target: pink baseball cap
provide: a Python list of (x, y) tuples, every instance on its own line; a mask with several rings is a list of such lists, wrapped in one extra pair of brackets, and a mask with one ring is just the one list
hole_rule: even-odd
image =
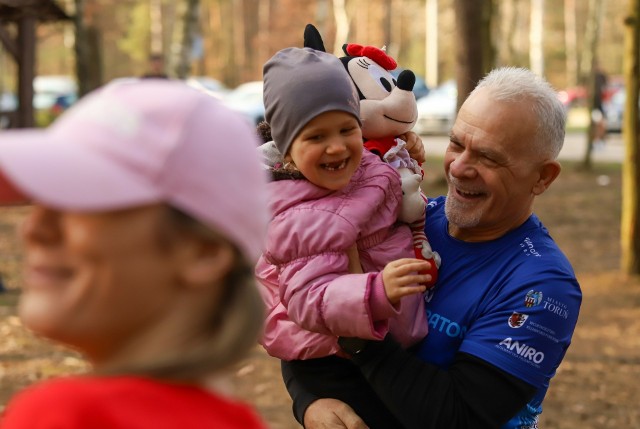
[(258, 143), (256, 134), (240, 115), (225, 107), (214, 98), (177, 81), (157, 80), (142, 80), (108, 85), (85, 96), (47, 129), (0, 131), (0, 204), (14, 204), (28, 199), (61, 211), (96, 212), (122, 209), (160, 202), (164, 202), (182, 211), (222, 234), (238, 246), (251, 263), (261, 254), (264, 235), (269, 218), (265, 170), (261, 168), (256, 149)]

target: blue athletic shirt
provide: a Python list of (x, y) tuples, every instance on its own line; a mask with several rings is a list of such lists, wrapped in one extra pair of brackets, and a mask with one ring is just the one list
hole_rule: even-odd
[(566, 352), (577, 321), (581, 300), (581, 292), (572, 267), (537, 216), (533, 215), (521, 226), (496, 240), (488, 242), (466, 242), (450, 237), (444, 210), (445, 196), (430, 200), (427, 210), (426, 234), (434, 250), (438, 251), (442, 259), (437, 285), (425, 297), (429, 333), (419, 348), (418, 355), (424, 360), (446, 369), (451, 363), (456, 352), (461, 351), (478, 357), (538, 388), (538, 392), (529, 404), (501, 429), (537, 429), (538, 416), (542, 411), (541, 405), (549, 384)]

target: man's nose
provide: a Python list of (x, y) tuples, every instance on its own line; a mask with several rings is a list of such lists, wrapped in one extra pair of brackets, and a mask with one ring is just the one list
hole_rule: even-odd
[(454, 160), (450, 164), (449, 171), (452, 176), (460, 178), (469, 178), (474, 177), (477, 173), (475, 166), (475, 160), (469, 153), (465, 151), (457, 155)]

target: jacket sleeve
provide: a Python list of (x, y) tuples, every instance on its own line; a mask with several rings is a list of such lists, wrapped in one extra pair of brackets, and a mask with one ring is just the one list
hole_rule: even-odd
[(382, 339), (388, 332), (388, 318), (398, 315), (398, 310), (387, 301), (387, 314), (372, 315), (371, 301), (374, 288), (382, 286), (381, 273), (348, 274), (348, 257), (344, 251), (324, 253), (297, 259), (281, 267), (279, 279), (280, 298), (286, 308), (289, 318), (303, 328), (311, 331), (339, 336), (350, 336), (368, 339)]

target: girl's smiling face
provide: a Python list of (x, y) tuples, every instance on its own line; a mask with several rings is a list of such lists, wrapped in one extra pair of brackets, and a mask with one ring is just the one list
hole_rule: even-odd
[(363, 147), (362, 132), (357, 119), (349, 113), (338, 111), (328, 111), (317, 116), (307, 123), (292, 143), (289, 153), (285, 158), (286, 161), (292, 161), (305, 178), (317, 186), (332, 190), (338, 190), (343, 188), (349, 183), (361, 160)]

